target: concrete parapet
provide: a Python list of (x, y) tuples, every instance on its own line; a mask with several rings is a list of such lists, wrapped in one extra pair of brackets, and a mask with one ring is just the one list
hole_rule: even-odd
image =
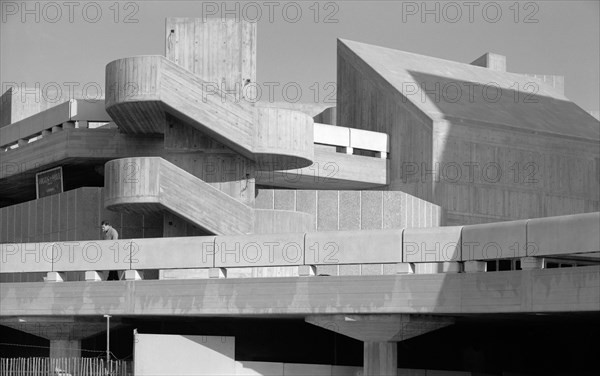
[(403, 245), (403, 262), (415, 263), (424, 262), (440, 262), (461, 261), (461, 236), (462, 226), (454, 226), (452, 227), (422, 228), (413, 228), (404, 230)]
[(275, 234), (232, 236), (217, 236), (215, 239), (215, 250), (214, 267), (223, 267), (279, 266), (300, 265), (304, 264), (304, 233), (291, 233), (287, 234)]
[[(321, 265), (334, 264), (385, 263), (393, 263), (402, 262), (401, 252), (402, 236), (402, 230), (364, 230), (362, 231), (312, 232), (306, 234), (305, 243), (306, 255), (305, 260), (305, 264)], [(368, 253), (364, 252), (369, 249)]]
[(462, 230), (462, 261), (469, 261), (499, 259), (522, 257), (526, 255), (527, 239), (526, 241), (527, 220), (517, 220), (519, 221), (501, 222), (464, 226)]
[(562, 254), (581, 253), (600, 252), (600, 212), (555, 217), (539, 218), (529, 220), (527, 224), (527, 239), (528, 243), (527, 252), (527, 256), (558, 255)]

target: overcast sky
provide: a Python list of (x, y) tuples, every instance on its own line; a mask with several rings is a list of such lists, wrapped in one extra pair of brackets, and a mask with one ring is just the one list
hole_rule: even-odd
[[(258, 22), (258, 82), (299, 83), (303, 102), (321, 101), (334, 91), (329, 83), (336, 81), (336, 38), (348, 39), (468, 63), (488, 51), (507, 55), (507, 67), (510, 72), (565, 75), (566, 96), (586, 110), (597, 110), (599, 106), (600, 28), (600, 1), (500, 1), (496, 2), (462, 1), (448, 2), (429, 1), (424, 9), (421, 1), (354, 1), (322, 2), (308, 1), (288, 2), (266, 1), (232, 3), (189, 1), (55, 1), (0, 1), (2, 6), (0, 80), (4, 88), (12, 82), (29, 86), (39, 85), (48, 88), (57, 84), (65, 88), (63, 95), (68, 100), (68, 87), (86, 87), (91, 97), (95, 87), (104, 87), (104, 68), (108, 62), (123, 57), (146, 54), (164, 54), (164, 19), (168, 16), (195, 17), (236, 17)], [(281, 99), (281, 90), (275, 89), (276, 99)]]

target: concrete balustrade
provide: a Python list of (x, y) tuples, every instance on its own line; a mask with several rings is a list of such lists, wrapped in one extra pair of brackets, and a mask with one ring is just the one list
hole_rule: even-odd
[(387, 134), (378, 132), (364, 130), (351, 128), (350, 131), (350, 144), (351, 148), (369, 150), (377, 152), (379, 157), (386, 160), (389, 150), (389, 139)]
[(319, 144), (330, 145), (344, 148), (346, 154), (352, 154), (354, 148), (363, 150), (374, 151), (381, 159), (386, 159), (389, 151), (389, 139), (387, 134), (378, 132), (357, 129), (325, 124), (314, 123), (314, 142)]
[(527, 224), (527, 239), (529, 247), (527, 249), (527, 256), (546, 256), (567, 253), (571, 254), (597, 252), (600, 250), (600, 212), (555, 217), (550, 217), (534, 219), (529, 220)]
[[(390, 270), (395, 274), (466, 273), (485, 272), (485, 261), (506, 258), (519, 258), (523, 269), (544, 269), (544, 255), (558, 255), (585, 254), (592, 257), (600, 252), (598, 236), (599, 212), (577, 215), (479, 225), (417, 229), (347, 231), (193, 237), (42, 243), (18, 243), (0, 244), (1, 273), (49, 272), (47, 281), (64, 281), (64, 272), (86, 272), (86, 280), (100, 280), (104, 277), (98, 271), (130, 270), (125, 279), (141, 279), (143, 273), (132, 272), (151, 269), (172, 270), (209, 270), (208, 276), (216, 278), (227, 276), (227, 269), (261, 267), (296, 267), (295, 275), (306, 276), (324, 274), (372, 274), (376, 270)], [(526, 239), (537, 245), (540, 253), (527, 255), (523, 252)], [(466, 244), (472, 253), (465, 253)], [(493, 246), (494, 253), (485, 250)]]
[(522, 257), (526, 256), (527, 238), (527, 220), (514, 221), (491, 223), (466, 226), (462, 227), (462, 261), (477, 260), (488, 260), (514, 258)]
[(462, 260), (461, 248), (461, 238), (462, 226), (452, 226), (450, 227), (426, 228), (412, 228), (404, 230), (403, 247), (403, 262), (408, 263), (449, 262), (457, 262)]
[(188, 237), (166, 238), (136, 239), (132, 242), (131, 269), (137, 269), (142, 270), (149, 269), (208, 268), (214, 266), (214, 254), (215, 236), (206, 236), (204, 237)]
[(74, 98), (68, 101), (55, 106), (19, 121), (0, 128), (0, 148), (15, 144), (42, 134), (50, 130), (54, 130), (58, 131), (64, 128), (74, 128), (77, 121), (88, 121), (111, 122), (111, 119), (104, 109), (104, 101), (79, 101)]
[(218, 268), (264, 266), (285, 266), (304, 265), (305, 252), (304, 241), (305, 233), (293, 233), (291, 234), (273, 234), (238, 236), (216, 236), (214, 244), (214, 266)]
[(333, 125), (314, 123), (314, 142), (320, 144), (330, 145), (348, 148), (350, 147), (350, 128), (342, 127)]
[(388, 263), (402, 263), (401, 254), (402, 234), (403, 230), (363, 230), (359, 231), (312, 232), (306, 234), (305, 249), (306, 254), (305, 265), (326, 265)]

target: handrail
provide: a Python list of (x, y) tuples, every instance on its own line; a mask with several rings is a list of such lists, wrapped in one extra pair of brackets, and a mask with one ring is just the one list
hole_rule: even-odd
[[(335, 265), (461, 262), (523, 257), (537, 257), (579, 254), (596, 254), (600, 252), (600, 236), (598, 231), (587, 231), (600, 226), (600, 212), (480, 225), (413, 229), (320, 232), (277, 234), (141, 239), (132, 239), (113, 241), (98, 241), (0, 244), (0, 273), (59, 271), (170, 269)], [(558, 227), (564, 242), (546, 242), (543, 238), (552, 232), (556, 233)], [(521, 244), (517, 241), (525, 239), (530, 241)]]

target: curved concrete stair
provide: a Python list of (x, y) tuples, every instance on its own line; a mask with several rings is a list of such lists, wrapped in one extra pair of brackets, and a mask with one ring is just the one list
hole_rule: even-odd
[(267, 164), (275, 169), (301, 168), (311, 165), (314, 157), (314, 131), (312, 118), (304, 113), (285, 109), (254, 107), (252, 103), (237, 99), (234, 95), (221, 92), (216, 83), (206, 82), (193, 73), (162, 56), (140, 56), (116, 60), (106, 66), (106, 85), (107, 89), (106, 110), (122, 131), (129, 133), (163, 133), (166, 125), (165, 114), (169, 113), (244, 156), (261, 164)]
[(253, 209), (173, 164), (159, 157), (145, 157), (141, 158), (127, 158), (110, 161), (105, 166), (105, 206), (110, 209), (126, 212), (150, 212), (160, 210), (168, 210), (214, 234), (248, 234), (253, 232), (254, 226), (254, 213)]
[(308, 213), (284, 210), (276, 210), (254, 209), (171, 163), (159, 157), (138, 157), (112, 160), (105, 165), (105, 208), (128, 213), (148, 213), (167, 210), (213, 234), (224, 235), (310, 231), (314, 229), (313, 216)]

